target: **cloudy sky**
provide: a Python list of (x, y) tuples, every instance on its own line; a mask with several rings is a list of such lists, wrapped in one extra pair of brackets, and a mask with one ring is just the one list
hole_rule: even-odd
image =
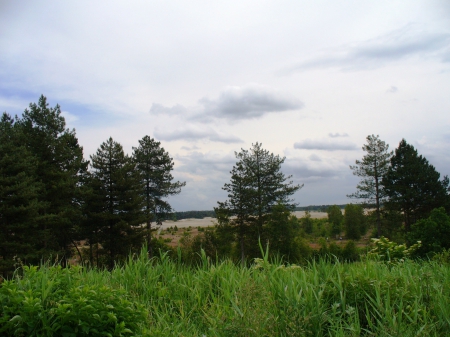
[(60, 104), (69, 127), (74, 128), (87, 158), (111, 135), (129, 154), (145, 134), (159, 140), (175, 161), (175, 179), (188, 182), (182, 193), (169, 201), (177, 211), (212, 209), (218, 201), (227, 199), (222, 187), (230, 178), (229, 172), (236, 161), (234, 152), (250, 148), (254, 142), (261, 142), (264, 148), (287, 159), (281, 169), (303, 187), (294, 197), (300, 205), (347, 203), (346, 195), (354, 192), (358, 180), (348, 167), (365, 154), (361, 149), (370, 134), (378, 135), (394, 149), (403, 137), (429, 160), (442, 175), (450, 174), (450, 2), (446, 0), (384, 1), (285, 0), (273, 1), (143, 1), (13, 1), (0, 0), (0, 109), (13, 115), (19, 114), (43, 93), (52, 106)]

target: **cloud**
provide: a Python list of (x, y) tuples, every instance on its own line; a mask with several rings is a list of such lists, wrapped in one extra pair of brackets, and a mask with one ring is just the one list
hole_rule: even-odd
[(332, 151), (345, 150), (343, 151), (352, 150), (357, 150), (358, 148), (356, 145), (348, 142), (343, 143), (341, 142), (332, 142), (325, 140), (315, 140), (307, 139), (302, 141), (294, 143), (294, 149), (319, 150)]
[(241, 120), (254, 119), (259, 118), (266, 114), (301, 109), (304, 105), (302, 102), (288, 95), (267, 87), (258, 85), (248, 85), (243, 87), (233, 86), (225, 88), (216, 99), (203, 98), (199, 101), (203, 111), (195, 116), (194, 119), (204, 121), (209, 121), (214, 118), (223, 119), (227, 120), (231, 122)]
[(229, 178), (229, 174), (234, 164), (235, 166), (237, 160), (233, 154), (222, 155), (212, 152), (203, 153), (199, 152), (193, 152), (185, 156), (176, 156), (176, 159), (182, 164), (177, 169), (178, 171), (203, 177), (208, 177), (209, 180), (211, 175), (220, 176), (224, 184)]
[(224, 88), (216, 99), (212, 99), (205, 97), (200, 99), (197, 107), (189, 109), (183, 106), (178, 104), (172, 107), (166, 107), (157, 103), (153, 103), (150, 109), (150, 113), (155, 115), (162, 114), (173, 116), (182, 116), (189, 120), (196, 122), (208, 123), (216, 119), (232, 122), (259, 118), (269, 113), (275, 113), (301, 109), (305, 106), (301, 101), (287, 94), (268, 87), (255, 84), (250, 84), (243, 86), (231, 86)]
[(292, 175), (293, 180), (296, 182), (301, 183), (309, 181), (314, 181), (318, 179), (331, 179), (337, 177), (341, 174), (341, 170), (331, 167), (325, 163), (320, 164), (318, 167), (317, 164), (310, 165), (303, 162), (299, 162), (295, 159), (291, 159), (286, 161), (283, 167), (283, 172), (287, 175)]
[(394, 93), (398, 92), (398, 88), (396, 86), (392, 86), (385, 92), (390, 93)]
[(161, 140), (168, 141), (177, 141), (175, 140), (191, 141), (208, 140), (213, 142), (232, 143), (241, 143), (244, 141), (236, 136), (219, 133), (209, 127), (197, 127), (191, 126), (189, 127), (180, 128), (172, 131), (161, 131), (157, 129), (155, 131), (155, 137)]
[(201, 149), (198, 146), (194, 145), (189, 147), (187, 146), (182, 146), (181, 149), (189, 151), (197, 150)]
[(332, 138), (347, 137), (348, 137), (350, 136), (346, 133), (329, 133), (328, 136)]
[(303, 61), (281, 71), (280, 74), (288, 74), (294, 72), (317, 68), (339, 68), (342, 70), (351, 70), (370, 69), (379, 67), (391, 62), (415, 56), (427, 57), (431, 56), (440, 59), (441, 62), (449, 62), (449, 56), (448, 46), (450, 42), (450, 33), (446, 32), (428, 32), (420, 28), (419, 25), (410, 24), (403, 28), (382, 36), (349, 46), (345, 46), (334, 50), (328, 50), (322, 55), (317, 55), (311, 59)]
[(315, 154), (311, 154), (308, 158), (312, 161), (316, 161), (319, 162), (323, 160), (319, 157), (319, 156)]
[(76, 115), (69, 113), (71, 112), (66, 111), (62, 111), (61, 114), (64, 118), (67, 124), (71, 124), (79, 120), (79, 119)]
[(152, 114), (156, 115), (160, 114), (175, 115), (185, 115), (188, 111), (188, 109), (183, 106), (178, 104), (172, 107), (165, 107), (162, 105), (157, 103), (153, 103), (151, 107), (149, 112)]

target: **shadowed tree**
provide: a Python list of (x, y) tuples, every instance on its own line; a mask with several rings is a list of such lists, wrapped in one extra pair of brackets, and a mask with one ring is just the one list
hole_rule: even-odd
[(133, 157), (139, 174), (141, 185), (141, 194), (144, 200), (144, 209), (147, 232), (146, 238), (149, 256), (152, 257), (153, 253), (151, 239), (151, 223), (155, 221), (157, 225), (161, 225), (162, 221), (172, 212), (172, 208), (168, 201), (163, 199), (180, 193), (182, 187), (187, 184), (184, 182), (173, 182), (173, 177), (171, 173), (174, 165), (173, 160), (165, 150), (161, 146), (161, 144), (148, 136), (144, 136), (142, 140), (139, 140), (139, 146), (133, 149)]
[(375, 204), (377, 231), (377, 237), (381, 237), (381, 219), (380, 208), (385, 199), (385, 194), (384, 189), (381, 183), (382, 178), (388, 170), (390, 163), (390, 159), (392, 155), (392, 151), (388, 152), (389, 145), (379, 139), (379, 136), (370, 135), (366, 137), (367, 143), (362, 148), (367, 154), (363, 157), (361, 161), (356, 160), (356, 165), (349, 167), (353, 170), (353, 174), (362, 178), (357, 187), (357, 191), (346, 197), (353, 198), (362, 199), (369, 204)]
[(448, 212), (449, 202), (449, 180), (447, 176), (440, 180), (440, 175), (430, 163), (422, 156), (417, 154), (417, 150), (403, 139), (400, 143), (391, 160), (389, 169), (383, 177), (382, 182), (386, 194), (389, 198), (386, 203), (386, 207), (390, 210), (398, 211), (403, 213), (406, 232), (409, 232), (412, 224), (418, 220), (423, 219), (428, 217), (434, 208), (445, 207)]
[(95, 202), (95, 208), (89, 213), (92, 218), (91, 223), (96, 224), (94, 229), (98, 240), (108, 253), (108, 265), (111, 270), (116, 260), (125, 258), (132, 249), (139, 249), (142, 243), (144, 233), (140, 226), (145, 219), (142, 210), (144, 206), (141, 191), (140, 177), (131, 158), (124, 154), (122, 146), (111, 138), (101, 144), (95, 155), (91, 155), (92, 166), (90, 183), (92, 191), (91, 202)]
[(78, 143), (74, 130), (66, 129), (65, 119), (61, 114), (61, 110), (59, 104), (53, 108), (49, 107), (46, 98), (42, 94), (37, 105), (33, 103), (24, 112), (21, 119), (16, 122), (21, 130), (22, 142), (30, 153), (36, 158), (35, 172), (42, 186), (38, 198), (44, 205), (40, 212), (42, 219), (39, 226), (39, 234), (42, 234), (41, 239), (42, 252), (47, 256), (51, 254), (61, 256), (63, 263), (72, 253), (71, 244), (75, 245), (74, 240), (77, 234), (77, 227), (81, 219), (80, 200), (80, 174), (86, 171), (88, 163), (83, 158), (83, 149)]
[(349, 239), (355, 240), (359, 240), (361, 236), (366, 233), (366, 228), (364, 212), (363, 208), (359, 205), (352, 204), (348, 204), (345, 208), (344, 219), (344, 225), (346, 236)]
[(19, 258), (24, 263), (39, 263), (41, 257), (39, 249), (41, 238), (37, 229), (40, 218), (39, 213), (44, 205), (38, 198), (41, 191), (41, 185), (38, 181), (35, 173), (37, 161), (21, 142), (20, 131), (10, 116), (4, 113), (0, 122), (0, 271), (4, 276), (13, 271), (14, 267), (13, 257)]
[(328, 220), (331, 225), (331, 234), (334, 235), (339, 235), (341, 232), (343, 219), (344, 217), (341, 210), (337, 205), (333, 205), (333, 206), (328, 207), (327, 212), (328, 216)]
[[(257, 242), (258, 238), (265, 239), (270, 239), (263, 236), (263, 227), (270, 217), (273, 206), (279, 203), (284, 205), (287, 209), (292, 210), (295, 205), (289, 197), (303, 186), (293, 184), (290, 180), (292, 176), (285, 176), (281, 171), (281, 166), (285, 159), (268, 152), (262, 148), (262, 144), (255, 143), (250, 150), (246, 150), (242, 149), (240, 153), (235, 153), (238, 160), (231, 172), (231, 180), (229, 184), (225, 184), (223, 189), (228, 192), (228, 200), (224, 203), (219, 203), (220, 206), (230, 210), (230, 214), (236, 216), (235, 223), (243, 232), (245, 228), (246, 233), (253, 232), (253, 236), (255, 251), (258, 251)], [(241, 238), (241, 260), (244, 264), (245, 256), (242, 250), (243, 240)], [(244, 233), (241, 236), (243, 239)]]

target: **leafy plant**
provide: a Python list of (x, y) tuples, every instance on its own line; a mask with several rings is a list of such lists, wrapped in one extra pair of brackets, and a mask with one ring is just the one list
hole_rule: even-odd
[(421, 242), (419, 241), (415, 244), (408, 247), (404, 244), (398, 244), (384, 237), (378, 239), (374, 238), (371, 240), (375, 243), (375, 248), (371, 250), (368, 254), (369, 258), (373, 258), (379, 260), (391, 263), (403, 262), (404, 260), (408, 258), (416, 251), (421, 247)]

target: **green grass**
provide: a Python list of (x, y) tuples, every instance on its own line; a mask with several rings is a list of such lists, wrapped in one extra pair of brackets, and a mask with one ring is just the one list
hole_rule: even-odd
[(1, 311), (0, 318), (0, 335), (17, 336), (92, 336), (96, 334), (107, 336), (324, 336), (450, 336), (450, 268), (448, 264), (406, 261), (396, 265), (367, 261), (349, 264), (325, 261), (313, 262), (306, 267), (286, 266), (277, 261), (268, 261), (267, 257), (256, 260), (252, 267), (242, 268), (229, 261), (212, 263), (204, 254), (196, 268), (171, 260), (166, 254), (149, 261), (144, 253), (129, 258), (128, 262), (110, 272), (81, 268), (64, 269), (51, 266), (24, 268), (21, 276), (2, 283), (0, 290)]

